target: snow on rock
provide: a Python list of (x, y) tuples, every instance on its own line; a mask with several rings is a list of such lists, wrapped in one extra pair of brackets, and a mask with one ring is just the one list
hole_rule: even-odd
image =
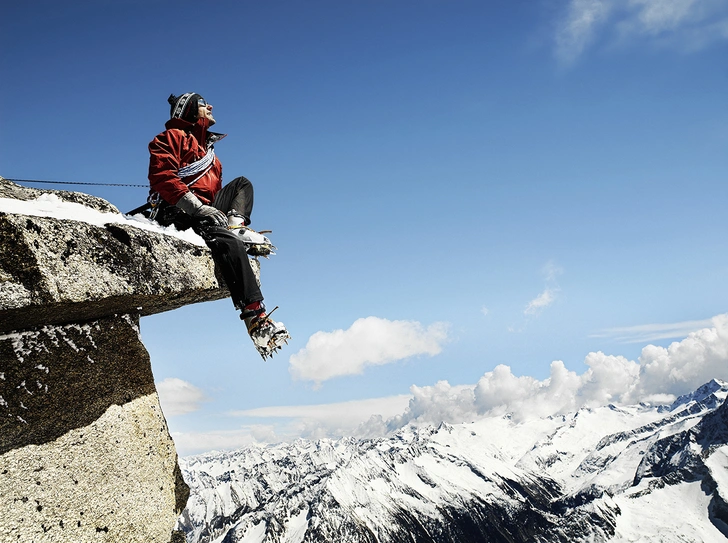
[(191, 488), (191, 497), (177, 527), (186, 532), (188, 543), (269, 543), (282, 541), (325, 542), (562, 542), (612, 541), (619, 542), (721, 542), (728, 534), (728, 442), (728, 384), (714, 380), (668, 407), (642, 405), (584, 408), (568, 415), (518, 422), (506, 416), (486, 418), (470, 423), (432, 427), (406, 427), (387, 437), (369, 440), (307, 441), (194, 456), (181, 461), (184, 476)]
[[(186, 505), (188, 491), (177, 462), (177, 454), (161, 410), (148, 354), (139, 337), (139, 317), (190, 304), (227, 297), (207, 248), (196, 235), (160, 228), (142, 217), (128, 218), (106, 201), (80, 193), (27, 189), (0, 178), (0, 497), (0, 540), (42, 543), (62, 541), (112, 541), (162, 543), (180, 540), (173, 532), (175, 521)], [(291, 541), (298, 541), (308, 526), (301, 510), (284, 525)], [(240, 499), (230, 494), (230, 507)]]
[(209, 251), (195, 233), (187, 240), (173, 229), (163, 229), (142, 218), (131, 219), (120, 214), (109, 203), (78, 193), (25, 189), (0, 177), (0, 332), (107, 317), (116, 314), (134, 314), (147, 315), (177, 308), (187, 304), (224, 298), (230, 295), (218, 277)]
[(0, 493), (0, 541), (56, 542), (61, 541), (100, 541), (100, 532), (111, 541), (168, 543), (176, 518), (185, 505), (188, 490), (181, 477), (174, 444), (169, 434), (156, 392), (148, 354), (138, 337), (138, 322), (127, 315), (84, 323), (55, 326), (0, 335), (0, 363), (3, 370), (0, 382)]
[(119, 224), (168, 235), (201, 246), (205, 246), (204, 240), (192, 230), (179, 231), (174, 226), (164, 227), (140, 214), (132, 216), (123, 215), (117, 211), (104, 211), (92, 208), (80, 203), (61, 199), (58, 194), (50, 193), (43, 193), (33, 200), (18, 200), (10, 198), (0, 198), (0, 212), (39, 217), (51, 217), (55, 219), (82, 222), (97, 226), (104, 226), (108, 224)]
[(681, 407), (687, 407), (695, 403), (709, 401), (707, 402), (723, 401), (726, 397), (726, 388), (727, 383), (718, 379), (713, 379), (691, 393), (683, 395), (677, 398), (670, 407), (670, 411), (674, 411)]

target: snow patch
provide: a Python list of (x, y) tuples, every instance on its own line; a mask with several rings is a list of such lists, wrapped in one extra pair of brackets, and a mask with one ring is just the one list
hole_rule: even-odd
[(61, 220), (70, 220), (103, 227), (107, 224), (121, 224), (174, 237), (201, 246), (206, 246), (204, 240), (191, 230), (179, 231), (174, 226), (164, 227), (146, 218), (141, 214), (130, 216), (119, 213), (103, 212), (90, 208), (80, 203), (64, 201), (55, 194), (51, 193), (45, 193), (35, 199), (26, 201), (7, 198), (0, 198), (0, 212), (22, 215), (45, 217), (50, 217)]
[[(91, 364), (95, 363), (87, 349), (97, 349), (92, 333), (100, 328), (97, 322), (87, 323), (88, 324), (48, 325), (36, 330), (19, 331), (0, 335), (0, 341), (10, 341), (17, 360), (21, 364), (25, 364), (27, 358), (36, 353), (50, 353), (49, 344), (58, 348), (63, 342), (76, 352), (86, 354), (85, 359)], [(31, 370), (35, 370), (34, 374), (13, 385), (18, 390), (22, 390), (29, 395), (33, 395), (37, 393), (47, 393), (49, 389), (48, 385), (44, 381), (51, 371), (51, 367), (43, 364), (35, 364)], [(77, 332), (88, 345), (84, 347), (77, 344), (68, 333), (72, 330)], [(11, 411), (11, 407), (4, 398), (0, 406), (7, 411), (6, 416), (18, 416)], [(0, 380), (7, 381), (6, 374), (4, 371), (0, 376)], [(27, 407), (20, 402), (19, 407), (25, 411)], [(17, 417), (20, 421), (25, 422), (21, 417)]]
[[(384, 438), (305, 441), (189, 457), (180, 463), (192, 493), (178, 527), (187, 530), (189, 543), (202, 543), (201, 533), (212, 531), (215, 541), (282, 541), (300, 543), (314, 525), (324, 540), (335, 540), (342, 530), (371, 534), (380, 541), (400, 541), (414, 535), (409, 519), (416, 519), (416, 526), (426, 526), (433, 542), (459, 519), (475, 523), (497, 519), (510, 529), (521, 529), (512, 524), (528, 517), (528, 529), (536, 529), (533, 540), (646, 542), (683, 541), (719, 541), (725, 539), (710, 517), (712, 499), (728, 495), (728, 446), (721, 443), (724, 427), (721, 417), (709, 416), (722, 407), (727, 386), (710, 386), (710, 401), (690, 402), (687, 408), (670, 411), (663, 406), (637, 405), (585, 407), (570, 413), (520, 421), (508, 416), (485, 416), (474, 422), (439, 426), (407, 426)], [(682, 477), (684, 463), (695, 474), (705, 473), (703, 461), (713, 480)], [(718, 436), (714, 444), (700, 444), (690, 437), (696, 433)], [(489, 513), (483, 517), (477, 505), (482, 503)]]

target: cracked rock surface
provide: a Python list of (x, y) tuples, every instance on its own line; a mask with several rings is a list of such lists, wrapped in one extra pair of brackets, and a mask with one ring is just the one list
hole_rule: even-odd
[[(171, 236), (116, 223), (97, 226), (85, 222), (0, 212), (0, 332), (50, 324), (62, 324), (126, 313), (148, 315), (174, 309), (188, 304), (225, 298), (230, 294), (218, 278), (208, 249)], [(0, 198), (17, 193), (26, 196), (23, 188), (0, 178)], [(78, 194), (59, 191), (47, 191), (57, 195)], [(94, 206), (104, 207), (94, 199)], [(84, 199), (79, 196), (69, 201)]]
[[(146, 230), (121, 222), (96, 225), (78, 220), (3, 211), (0, 217), (0, 542), (51, 542), (166, 543), (180, 539), (173, 527), (190, 494), (181, 474), (177, 454), (158, 398), (148, 354), (139, 336), (139, 317), (194, 303), (228, 297), (228, 290), (222, 286), (207, 248), (161, 232)], [(0, 199), (5, 199), (5, 209), (20, 209), (6, 199), (30, 202), (42, 196), (81, 205), (103, 213), (119, 213), (112, 203), (81, 193), (27, 189), (0, 178)]]

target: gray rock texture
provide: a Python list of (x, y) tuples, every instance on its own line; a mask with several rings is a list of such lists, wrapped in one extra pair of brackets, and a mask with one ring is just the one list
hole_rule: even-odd
[(189, 491), (181, 476), (176, 453), (155, 389), (148, 355), (138, 336), (136, 322), (127, 316), (89, 322), (83, 325), (47, 326), (37, 330), (12, 333), (0, 337), (0, 359), (3, 369), (0, 384), (0, 447), (0, 542), (169, 542), (176, 519), (186, 502)]
[[(156, 391), (148, 354), (138, 335), (139, 317), (193, 303), (226, 297), (207, 248), (167, 235), (120, 224), (97, 226), (79, 221), (0, 212), (0, 542), (34, 543), (61, 542), (168, 543), (180, 538), (173, 531), (176, 519), (185, 506), (190, 491), (181, 476), (176, 453)], [(28, 201), (49, 192), (66, 201), (80, 203), (98, 211), (117, 212), (107, 201), (78, 193), (26, 189), (0, 178), (0, 197)]]
[(21, 186), (6, 179), (0, 177), (0, 198), (6, 198), (25, 201), (33, 200), (43, 195), (49, 193), (54, 194), (64, 201), (69, 202), (78, 203), (90, 208), (103, 212), (119, 213), (119, 209), (107, 201), (97, 197), (79, 192), (75, 192), (56, 190), (44, 190)]
[[(0, 332), (52, 324), (61, 324), (99, 318), (115, 314), (131, 314), (148, 315), (174, 309), (192, 303), (220, 299), (230, 295), (218, 277), (208, 249), (165, 234), (152, 232), (121, 224), (110, 223), (101, 227), (78, 221), (60, 220), (54, 218), (0, 213)], [(101, 199), (59, 191), (46, 191), (76, 203), (88, 201), (96, 210), (107, 211)], [(25, 191), (41, 192), (22, 188), (0, 177), (0, 197), (9, 198), (18, 195), (31, 199)]]

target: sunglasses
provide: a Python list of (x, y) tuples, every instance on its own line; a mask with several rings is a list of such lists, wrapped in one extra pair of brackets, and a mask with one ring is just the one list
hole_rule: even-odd
[(207, 107), (208, 104), (207, 103), (204, 99), (205, 98), (200, 97), (199, 99), (198, 97), (197, 103), (198, 107)]

